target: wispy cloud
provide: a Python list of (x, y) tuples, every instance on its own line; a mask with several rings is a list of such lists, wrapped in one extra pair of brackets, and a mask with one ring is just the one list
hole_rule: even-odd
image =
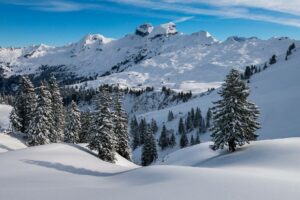
[[(13, 4), (15, 5), (26, 6), (32, 9), (51, 12), (71, 12), (83, 10), (97, 10), (122, 13), (128, 13), (140, 15), (150, 15), (153, 17), (175, 19), (174, 22), (179, 23), (187, 21), (202, 15), (215, 16), (225, 18), (236, 18), (267, 22), (298, 27), (300, 28), (300, 0), (289, 0), (289, 3), (285, 0), (203, 0), (125, 0), (63, 0), (0, 0), (0, 3)], [(147, 9), (153, 12), (151, 14), (139, 11), (135, 9), (121, 8), (114, 8), (113, 4), (132, 6), (139, 8)], [(104, 3), (110, 3), (113, 5), (108, 5)], [(164, 11), (164, 13), (156, 11)], [(175, 16), (173, 15), (178, 15), (181, 17)], [(183, 17), (183, 15), (188, 15)]]
[(177, 19), (172, 22), (174, 23), (178, 23), (176, 24), (188, 21), (193, 19), (195, 17), (193, 16), (190, 16), (186, 17), (182, 17)]

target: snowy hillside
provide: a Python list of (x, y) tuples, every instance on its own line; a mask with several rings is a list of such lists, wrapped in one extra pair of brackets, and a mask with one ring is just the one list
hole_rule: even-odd
[(135, 33), (126, 35), (122, 38), (116, 40), (112, 40), (98, 34), (86, 36), (79, 42), (60, 47), (51, 47), (43, 44), (34, 46), (19, 48), (0, 48), (0, 65), (8, 76), (16, 74), (39, 74), (43, 72), (55, 72), (63, 77), (62, 79), (72, 79), (85, 81), (92, 80), (87, 82), (88, 87), (97, 87), (100, 83), (119, 84), (122, 86), (137, 87), (153, 86), (158, 89), (164, 86), (180, 90), (192, 90), (198, 92), (206, 91), (208, 88), (219, 87), (224, 78), (225, 74), (232, 68), (244, 69), (245, 65), (265, 63), (273, 54), (279, 55), (285, 53), (289, 45), (295, 41), (298, 46), (299, 42), (285, 37), (262, 40), (254, 37), (250, 38), (231, 37), (222, 42), (218, 41), (206, 31), (200, 31), (189, 35), (183, 34), (176, 30), (176, 26), (172, 22), (155, 27), (149, 24), (145, 24), (138, 27)]
[(8, 117), (11, 111), (12, 107), (7, 105), (1, 104), (0, 105), (0, 129), (5, 129), (9, 128), (9, 117)]
[[(147, 200), (158, 199), (197, 199), (201, 198), (215, 200), (219, 199), (230, 200), (244, 199), (249, 200), (256, 199), (289, 200), (298, 199), (300, 188), (299, 175), (300, 175), (298, 158), (300, 143), (299, 139), (293, 138), (280, 140), (256, 142), (243, 148), (243, 150), (229, 155), (219, 155), (210, 152), (206, 143), (182, 150), (170, 155), (165, 164), (172, 164), (173, 166), (164, 166), (155, 165), (150, 167), (140, 168), (129, 166), (122, 166), (104, 162), (76, 146), (63, 144), (55, 144), (29, 148), (0, 154), (0, 185), (0, 199), (43, 199), (47, 200), (58, 199), (94, 199), (100, 197), (104, 199), (143, 199)], [(173, 165), (188, 165), (186, 166), (175, 166)]]
[[(299, 66), (300, 60), (300, 51), (298, 50), (291, 55), (287, 61), (285, 60), (284, 56), (279, 56), (276, 64), (272, 65), (265, 70), (252, 76), (249, 85), (251, 91), (250, 95), (250, 99), (257, 104), (261, 112), (259, 120), (262, 126), (262, 128), (258, 130), (259, 140), (268, 139), (294, 137), (300, 137), (300, 126), (298, 114), (300, 113), (300, 109), (298, 105), (300, 101), (300, 89), (299, 80), (300, 70)], [(160, 128), (156, 136), (158, 138), (159, 138), (162, 125), (165, 124), (168, 129), (173, 129), (176, 133), (178, 129), (178, 122), (180, 117), (186, 118), (187, 112), (194, 108), (199, 107), (204, 115), (206, 114), (208, 108), (214, 105), (211, 103), (219, 99), (218, 90), (214, 90), (211, 94), (193, 99), (186, 103), (179, 104), (169, 108), (153, 111), (138, 115), (139, 118), (146, 118), (149, 123), (152, 118), (156, 119)], [(161, 160), (168, 154), (178, 149), (179, 147), (171, 149), (167, 149), (163, 151), (159, 151), (160, 159)], [(201, 141), (209, 141), (211, 140), (209, 131), (206, 133), (200, 135)], [(168, 113), (171, 109), (176, 118), (171, 122), (167, 121)], [(138, 160), (141, 151), (138, 148), (134, 153)], [(195, 131), (188, 134), (189, 139), (192, 133), (195, 136)], [(177, 145), (179, 142), (179, 136), (177, 136)]]

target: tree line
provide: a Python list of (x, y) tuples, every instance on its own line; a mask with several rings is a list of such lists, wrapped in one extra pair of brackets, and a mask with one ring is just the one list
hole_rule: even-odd
[(65, 112), (59, 87), (53, 75), (47, 82), (42, 81), (39, 87), (34, 88), (28, 77), (22, 75), (12, 111), (10, 117), (12, 128), (14, 132), (21, 132), (25, 134), (26, 141), (29, 146), (33, 146), (60, 142), (77, 143), (88, 143), (88, 147), (92, 150), (97, 151), (98, 157), (106, 161), (115, 162), (115, 152), (131, 161), (131, 153), (129, 143), (127, 114), (122, 107), (122, 93), (117, 90), (112, 98), (106, 86), (101, 86), (97, 94), (96, 103), (96, 109), (92, 112), (81, 112), (75, 101), (72, 101)]

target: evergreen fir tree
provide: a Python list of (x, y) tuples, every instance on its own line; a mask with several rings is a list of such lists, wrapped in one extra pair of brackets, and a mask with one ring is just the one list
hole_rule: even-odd
[[(194, 122), (195, 118), (195, 112), (194, 108), (191, 108), (190, 114), (191, 112), (190, 117), (191, 115), (192, 124)], [(193, 124), (191, 125), (193, 128)]]
[(170, 138), (169, 141), (169, 145), (172, 149), (176, 144), (176, 139), (174, 133), (172, 133)]
[(50, 131), (50, 141), (55, 143), (58, 142), (63, 141), (64, 137), (63, 133), (64, 119), (64, 111), (62, 98), (61, 96), (59, 87), (54, 76), (51, 76), (48, 82), (49, 87), (49, 91), (51, 95), (52, 111), (52, 117), (53, 115), (52, 123), (53, 123), (52, 127)]
[(140, 145), (144, 144), (146, 135), (147, 133), (147, 123), (145, 118), (142, 118), (144, 119), (140, 119), (142, 120), (140, 121), (138, 130), (140, 139)]
[(132, 140), (132, 144), (133, 150), (137, 148), (140, 144), (139, 128), (138, 122), (135, 115), (134, 115), (131, 120), (130, 127), (130, 133), (133, 139)]
[(122, 107), (121, 95), (119, 90), (118, 89), (115, 99), (114, 109), (115, 111), (115, 118), (114, 123), (115, 129), (114, 131), (116, 135), (116, 139), (117, 143), (115, 147), (117, 153), (128, 160), (131, 160), (131, 153), (129, 145), (128, 125), (128, 120), (127, 115), (123, 108)]
[(93, 125), (91, 131), (91, 140), (88, 146), (92, 150), (96, 150), (98, 153), (98, 157), (104, 161), (113, 162), (115, 161), (115, 135), (113, 127), (113, 121), (112, 114), (109, 108), (109, 105), (112, 100), (108, 92), (108, 87), (101, 87), (100, 93), (97, 100), (97, 103), (94, 115)]
[(200, 144), (200, 138), (199, 134), (197, 134), (195, 142), (195, 144)]
[(199, 127), (202, 120), (201, 110), (197, 107), (196, 109), (195, 116), (194, 120), (193, 125), (195, 128)]
[(185, 133), (181, 134), (180, 143), (180, 147), (183, 148), (187, 146), (188, 146), (189, 141), (188, 140), (186, 133), (184, 132)]
[(191, 114), (189, 111), (188, 114), (185, 125), (186, 127), (185, 131), (186, 130), (188, 132), (192, 131), (193, 129), (193, 121), (191, 115)]
[(170, 121), (174, 120), (174, 115), (172, 111), (170, 110), (168, 114), (168, 121)]
[(148, 127), (146, 135), (145, 142), (142, 149), (141, 163), (143, 166), (147, 166), (149, 165), (157, 159), (157, 155), (156, 142), (153, 134), (151, 129), (149, 128)]
[(21, 120), (18, 113), (15, 113), (18, 111), (14, 108), (13, 108), (10, 114), (10, 122), (12, 127), (12, 131), (15, 132), (16, 132), (20, 131), (22, 127)]
[(153, 131), (153, 133), (156, 133), (158, 130), (157, 122), (152, 118), (151, 123), (151, 127)]
[(180, 134), (184, 134), (185, 133), (185, 129), (184, 125), (183, 120), (184, 119), (180, 118), (178, 128), (178, 133)]
[(163, 150), (167, 147), (169, 143), (169, 139), (167, 135), (167, 130), (165, 125), (163, 125), (161, 134), (159, 139), (159, 143), (158, 144), (161, 148)]
[(89, 112), (91, 111), (89, 111), (81, 113), (81, 120), (80, 118), (81, 126), (81, 130), (79, 134), (79, 143), (88, 143), (90, 139), (90, 132), (92, 124), (92, 113)]
[(37, 106), (34, 112), (33, 119), (32, 119), (28, 128), (26, 132), (28, 136), (27, 143), (31, 146), (41, 145), (50, 143), (50, 139), (49, 138), (51, 126), (52, 126), (51, 121), (52, 116), (51, 103), (51, 95), (50, 93), (45, 86), (43, 81), (38, 89), (38, 93)]
[(78, 143), (79, 141), (79, 134), (81, 131), (81, 114), (79, 109), (77, 105), (73, 100), (69, 109), (68, 112), (67, 120), (65, 132), (65, 139), (64, 137), (65, 142), (70, 143)]
[(277, 62), (276, 55), (274, 55), (270, 58), (269, 63), (271, 65), (272, 65), (276, 63)]
[[(20, 121), (21, 125), (21, 127), (13, 127), (14, 129), (19, 130), (24, 133), (28, 130), (31, 120), (33, 119), (36, 105), (36, 96), (34, 88), (31, 82), (28, 77), (25, 76), (21, 76), (20, 81), (19, 89), (18, 89), (14, 106), (15, 110), (15, 114), (19, 116), (17, 117)], [(17, 124), (13, 124), (11, 125), (15, 125)]]
[(196, 144), (195, 141), (193, 134), (192, 133), (190, 140), (190, 144), (191, 146)]
[(228, 146), (231, 153), (236, 150), (236, 146), (241, 146), (253, 140), (256, 140), (257, 136), (255, 132), (259, 127), (259, 123), (256, 121), (259, 115), (259, 111), (255, 104), (249, 102), (247, 98), (249, 95), (249, 90), (244, 82), (240, 80), (239, 73), (238, 71), (233, 69), (230, 72), (225, 82), (222, 87), (222, 90), (218, 93), (221, 95), (222, 99), (216, 102), (213, 111), (213, 117), (212, 138), (214, 145), (211, 147), (215, 150), (224, 148), (224, 146)]
[(199, 131), (197, 132), (201, 133), (205, 133), (207, 129), (206, 126), (206, 124), (204, 118), (202, 118), (199, 128)]
[(208, 108), (208, 110), (206, 114), (206, 126), (205, 124), (206, 128), (209, 128), (211, 125), (212, 112), (210, 108)]

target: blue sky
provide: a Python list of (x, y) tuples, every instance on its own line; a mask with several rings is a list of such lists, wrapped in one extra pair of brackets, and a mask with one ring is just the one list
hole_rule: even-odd
[(0, 0), (0, 46), (21, 46), (44, 43), (51, 45), (63, 45), (68, 43), (77, 41), (87, 34), (92, 33), (99, 33), (107, 37), (114, 38), (119, 38), (134, 31), (135, 27), (145, 22), (149, 22), (155, 25), (172, 21), (176, 22), (178, 30), (185, 33), (190, 33), (205, 29), (218, 39), (223, 40), (229, 36), (236, 35), (248, 37), (253, 36), (257, 36), (265, 39), (274, 36), (288, 36), (296, 39), (300, 39), (300, 0), (290, 0), (288, 4), (285, 0), (217, 0), (212, 2), (207, 0), (96, 0)]

